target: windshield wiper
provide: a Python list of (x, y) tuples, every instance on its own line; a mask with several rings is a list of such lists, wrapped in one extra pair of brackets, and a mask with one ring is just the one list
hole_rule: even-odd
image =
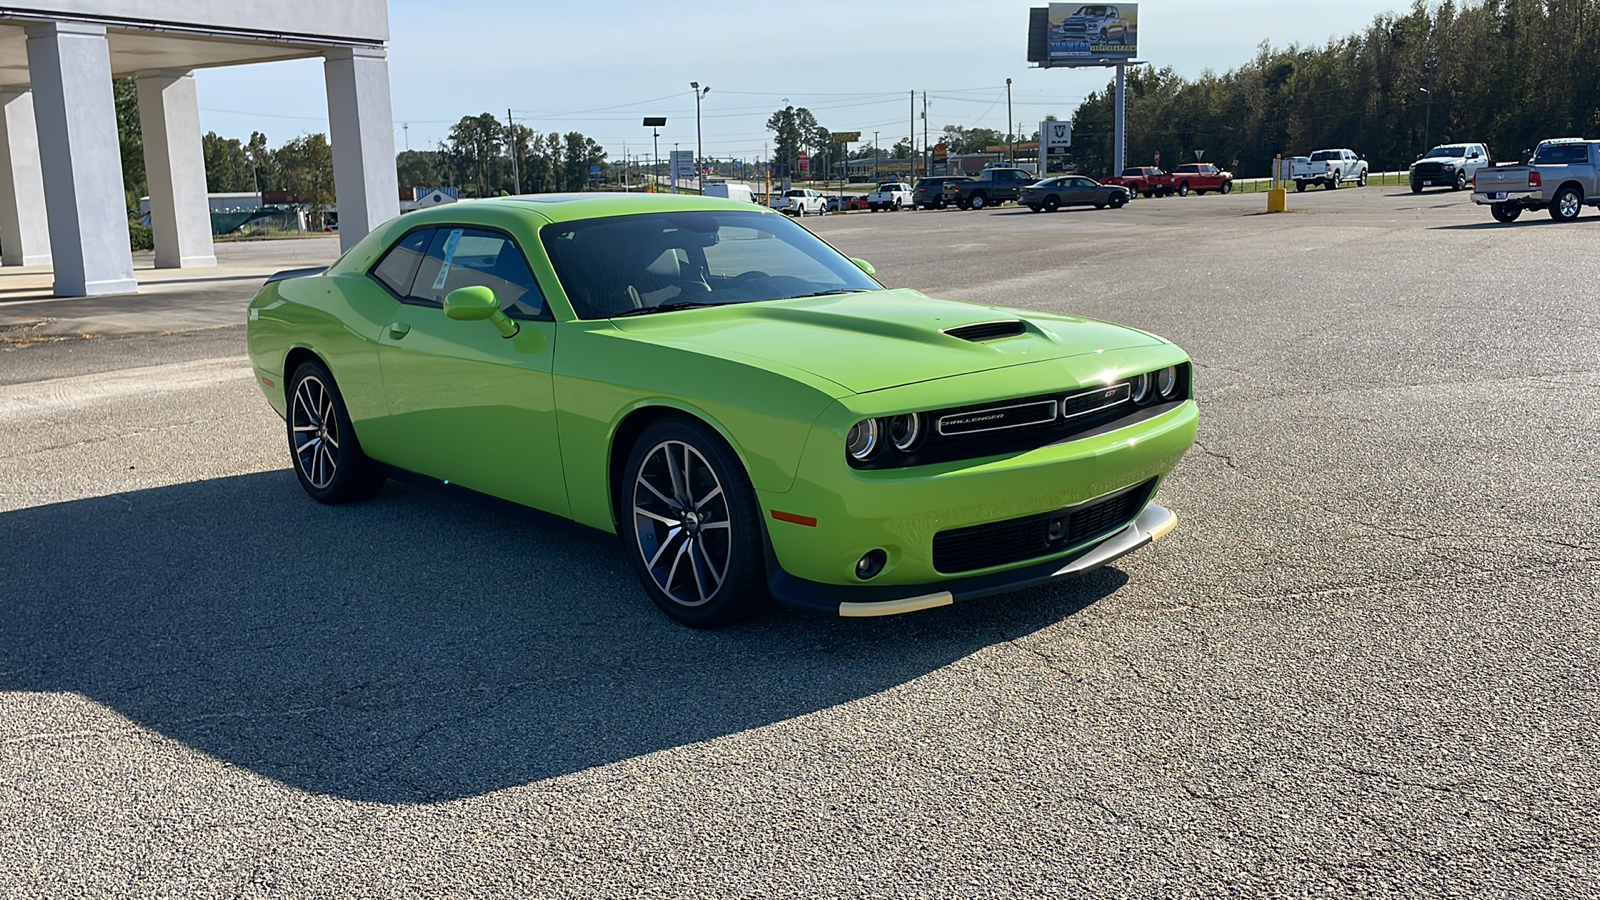
[(832, 289), (799, 295), (786, 299), (801, 299), (844, 294), (864, 292), (862, 290), (856, 289)]
[(609, 317), (616, 318), (682, 310), (688, 309), (721, 306), (729, 304), (718, 302), (702, 302), (680, 301), (630, 309)]

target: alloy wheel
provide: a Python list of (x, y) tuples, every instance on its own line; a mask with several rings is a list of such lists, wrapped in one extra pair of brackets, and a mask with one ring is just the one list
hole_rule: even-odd
[(653, 446), (640, 463), (633, 490), (633, 519), (636, 548), (657, 587), (677, 604), (687, 607), (699, 607), (714, 598), (725, 582), (734, 555), (729, 500), (712, 467), (697, 449), (685, 442), (669, 440)]
[(295, 391), (291, 413), (291, 422), (294, 455), (296, 464), (309, 483), (318, 490), (326, 489), (338, 474), (337, 455), (341, 438), (332, 393), (320, 378), (313, 374), (301, 379)]

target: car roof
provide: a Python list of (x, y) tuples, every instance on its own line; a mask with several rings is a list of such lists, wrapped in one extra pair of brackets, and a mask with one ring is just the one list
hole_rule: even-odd
[(770, 212), (764, 208), (741, 201), (687, 194), (602, 192), (521, 195), (471, 200), (409, 213), (403, 219), (409, 223), (423, 224), (460, 219), (466, 212), (504, 212), (530, 214), (551, 222), (563, 222), (642, 213), (705, 210), (731, 210), (762, 213)]

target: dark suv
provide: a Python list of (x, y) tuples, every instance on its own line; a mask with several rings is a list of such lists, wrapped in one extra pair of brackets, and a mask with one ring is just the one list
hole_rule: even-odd
[(976, 177), (955, 180), (946, 185), (943, 195), (945, 202), (953, 202), (962, 209), (978, 209), (1008, 201), (1017, 201), (1022, 188), (1035, 183), (1038, 179), (1031, 173), (1022, 169), (1006, 167), (987, 168)]
[(937, 176), (919, 179), (914, 186), (912, 196), (912, 208), (929, 209), (943, 209), (948, 205), (943, 196), (943, 190), (949, 182), (965, 180), (965, 176)]

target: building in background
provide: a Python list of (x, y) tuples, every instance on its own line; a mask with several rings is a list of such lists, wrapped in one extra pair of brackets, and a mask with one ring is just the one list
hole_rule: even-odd
[(215, 264), (194, 76), (195, 69), (303, 58), (323, 57), (342, 247), (348, 248), (376, 225), (400, 213), (387, 59), (388, 21), (386, 0), (36, 0), (0, 7), (0, 265), (52, 265), (58, 297), (135, 292), (111, 78), (130, 75), (136, 79), (157, 267), (201, 267)]

